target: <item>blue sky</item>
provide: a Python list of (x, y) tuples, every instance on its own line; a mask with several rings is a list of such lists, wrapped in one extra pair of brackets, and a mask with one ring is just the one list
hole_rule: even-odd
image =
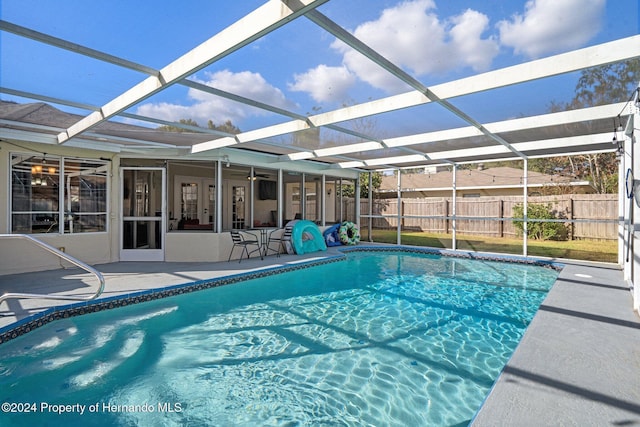
[[(469, 0), (332, 0), (318, 9), (428, 86), (559, 53), (639, 34), (638, 0)], [(272, 33), (190, 77), (194, 80), (303, 114), (315, 111), (329, 111), (346, 104), (353, 104), (406, 91), (407, 87), (367, 60), (345, 47), (304, 17)], [(3, 20), (159, 69), (264, 3), (256, 0), (228, 1), (111, 0), (107, 1), (68, 0), (2, 0), (0, 12)], [(147, 76), (3, 32), (0, 33), (0, 84), (4, 87), (97, 105), (103, 105)], [(132, 108), (130, 112), (171, 120), (191, 117), (203, 126), (210, 119), (219, 124), (229, 119), (244, 131), (287, 120), (283, 118), (178, 86), (174, 86)], [(462, 98), (452, 101), (480, 121), (492, 121), (545, 112), (550, 101), (567, 101), (572, 97), (578, 73), (549, 80)], [(377, 126), (402, 123), (402, 129), (389, 130), (385, 136), (455, 126), (458, 119), (433, 104), (407, 112), (387, 114)], [(0, 99), (31, 102), (5, 94), (0, 94)]]

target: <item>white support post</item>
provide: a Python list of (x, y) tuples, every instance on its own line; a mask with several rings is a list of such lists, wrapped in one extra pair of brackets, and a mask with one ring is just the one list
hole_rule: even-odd
[(373, 183), (372, 173), (370, 170), (368, 177), (368, 190), (369, 210), (368, 208), (369, 216), (368, 227), (369, 241), (372, 242), (373, 240), (372, 234), (373, 218), (372, 219), (373, 213), (373, 191), (372, 187)]
[(284, 193), (283, 189), (284, 185), (283, 178), (283, 170), (278, 168), (278, 176), (277, 199), (277, 219), (276, 224), (278, 228), (282, 228), (284, 226), (283, 222), (284, 202), (283, 197), (284, 199)]
[(306, 219), (307, 215), (306, 210), (306, 173), (301, 173), (300, 197), (300, 216), (302, 219)]
[[(623, 154), (620, 159), (618, 167), (618, 237), (618, 264), (623, 266), (624, 274), (624, 279), (628, 281), (631, 280), (631, 264), (626, 260), (628, 240), (628, 233), (631, 226), (630, 219), (628, 214), (631, 201), (627, 198), (626, 187), (626, 176), (627, 168), (632, 165), (632, 159), (630, 150), (625, 149)], [(631, 144), (627, 145), (625, 142), (625, 148), (631, 147)]]
[[(628, 243), (631, 245), (630, 258), (631, 269), (630, 276), (632, 279), (629, 283), (632, 291), (633, 303), (633, 307), (636, 313), (640, 315), (640, 233), (640, 206), (633, 200), (627, 200), (632, 204), (633, 208), (629, 210), (631, 213), (631, 220), (630, 224), (632, 237)], [(627, 128), (624, 133), (625, 148), (630, 154), (632, 169), (634, 173), (634, 179), (640, 179), (640, 156), (635, 156), (635, 151), (634, 146), (636, 138), (633, 131), (640, 122), (640, 93), (637, 92), (635, 102), (629, 107), (633, 108), (633, 115), (630, 116)], [(640, 188), (636, 188), (639, 192)]]
[(249, 214), (249, 228), (254, 228), (254, 214), (255, 196), (254, 191), (255, 183), (254, 178), (255, 180), (255, 169), (252, 165), (250, 168), (249, 183), (250, 188), (249, 189), (250, 211)]
[(528, 160), (524, 158), (523, 183), (523, 214), (524, 218), (523, 225), (523, 256), (528, 256), (528, 199)]
[(344, 179), (340, 178), (339, 183), (339, 187), (340, 191), (339, 192), (340, 196), (339, 205), (340, 209), (339, 214), (339, 218), (341, 222), (342, 222), (346, 221), (345, 212), (345, 205), (343, 188), (343, 180)]
[(402, 216), (403, 214), (402, 210), (401, 177), (401, 171), (398, 167), (397, 172), (397, 245), (401, 245), (401, 232)]
[(223, 198), (222, 187), (222, 159), (218, 159), (217, 164), (216, 187), (216, 206), (215, 204), (216, 212), (216, 229), (217, 233), (222, 233), (222, 202)]
[(456, 231), (456, 205), (457, 191), (456, 187), (457, 173), (457, 165), (454, 164), (452, 174), (452, 250), (457, 250)]
[(320, 223), (323, 228), (326, 224), (326, 175), (322, 174), (321, 179), (321, 210), (320, 212), (321, 216)]
[(360, 229), (360, 222), (361, 224), (360, 217), (361, 213), (360, 204), (360, 181), (358, 176), (355, 181), (355, 195), (354, 193), (355, 199), (355, 219), (356, 224)]

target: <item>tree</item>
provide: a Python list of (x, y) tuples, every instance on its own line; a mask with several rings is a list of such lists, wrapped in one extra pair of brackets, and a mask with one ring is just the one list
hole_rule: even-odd
[(617, 102), (623, 102), (627, 100), (640, 81), (640, 59), (637, 58), (617, 63), (604, 65), (583, 71), (576, 87), (576, 94), (572, 102), (574, 108), (602, 105)]
[[(163, 131), (172, 132), (176, 132), (180, 133), (184, 132), (188, 132), (188, 130), (178, 126), (162, 125), (164, 126), (160, 126), (156, 129)], [(198, 123), (195, 121), (191, 119), (179, 119), (178, 123), (190, 126), (199, 127)]]
[(215, 125), (212, 120), (209, 120), (207, 124), (209, 129), (217, 130), (223, 132), (225, 132), (231, 134), (237, 134), (241, 133), (241, 131), (237, 126), (233, 125), (231, 121), (229, 120), (220, 125)]
[[(360, 197), (365, 198), (369, 197), (369, 173), (362, 173), (359, 175), (360, 189)], [(372, 180), (372, 190), (375, 190), (379, 188), (382, 182), (382, 173), (377, 171), (371, 172)]]
[[(548, 109), (552, 112), (556, 112), (626, 101), (637, 86), (640, 79), (640, 58), (591, 68), (583, 71), (576, 85), (574, 98), (567, 103), (553, 101)], [(597, 153), (565, 157), (530, 160), (530, 169), (544, 173), (550, 173), (550, 169), (559, 174), (589, 181), (597, 193), (617, 193), (617, 183), (618, 163), (615, 153)]]
[[(359, 173), (360, 195), (361, 198), (369, 198), (369, 173)], [(371, 172), (372, 176), (372, 187), (374, 190), (379, 188), (382, 182), (382, 172), (375, 171)], [(353, 185), (342, 185), (342, 195), (345, 197), (355, 197), (355, 189)]]
[(573, 109), (584, 108), (626, 101), (637, 86), (640, 81), (640, 59), (637, 58), (617, 63), (604, 65), (583, 70), (576, 85), (574, 98), (568, 103), (552, 101), (549, 107), (550, 112), (557, 112)]
[(602, 194), (607, 193), (617, 193), (617, 185), (618, 163), (615, 153), (596, 153), (570, 156), (542, 158), (529, 160), (529, 170), (547, 174), (556, 174), (562, 176), (569, 177), (573, 179), (589, 181), (593, 187), (596, 193)]
[[(237, 134), (241, 132), (239, 128), (232, 124), (232, 123), (229, 119), (224, 123), (220, 125), (215, 125), (212, 120), (209, 120), (207, 124), (208, 129), (215, 130), (231, 134)], [(182, 127), (176, 126), (164, 125), (159, 127), (158, 126), (158, 130), (181, 133), (184, 132), (190, 132), (190, 130)], [(194, 127), (200, 127), (197, 122), (192, 119), (180, 119), (178, 123), (189, 126)]]

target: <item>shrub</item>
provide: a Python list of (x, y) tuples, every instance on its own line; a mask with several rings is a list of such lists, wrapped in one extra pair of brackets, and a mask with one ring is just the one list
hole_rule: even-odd
[[(527, 209), (528, 216), (527, 229), (529, 238), (540, 240), (567, 240), (568, 231), (565, 225), (559, 222), (531, 222), (531, 220), (541, 220), (558, 219), (552, 209), (551, 204), (528, 204)], [(513, 218), (524, 218), (524, 204), (518, 204), (513, 207)], [(521, 220), (514, 220), (514, 225), (521, 236), (524, 232), (524, 222)]]

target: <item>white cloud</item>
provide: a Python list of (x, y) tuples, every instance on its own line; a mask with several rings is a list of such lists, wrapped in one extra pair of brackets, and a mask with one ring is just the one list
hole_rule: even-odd
[[(378, 20), (365, 23), (355, 28), (354, 35), (395, 64), (404, 68), (418, 77), (430, 74), (441, 74), (462, 67), (470, 67), (478, 71), (487, 69), (499, 50), (497, 42), (491, 38), (482, 39), (482, 34), (489, 28), (489, 20), (484, 14), (469, 9), (460, 15), (442, 21), (432, 10), (436, 8), (434, 0), (415, 0), (405, 2), (384, 11)], [(344, 64), (361, 79), (376, 87), (391, 92), (406, 90), (406, 86), (381, 68), (337, 40), (332, 47), (342, 53)]]
[(308, 70), (306, 73), (294, 75), (295, 83), (289, 85), (289, 90), (296, 91), (308, 92), (313, 99), (318, 102), (339, 102), (344, 101), (347, 97), (348, 89), (354, 84), (356, 79), (354, 75), (344, 66), (336, 67), (332, 67), (325, 65), (320, 65), (315, 68)]
[(577, 48), (583, 45), (598, 32), (601, 26), (606, 0), (530, 0), (526, 3), (524, 15), (516, 14), (508, 21), (500, 21), (497, 26), (500, 32), (501, 44), (513, 47), (516, 53), (523, 54), (532, 58), (536, 58), (546, 54), (555, 53)]
[(451, 42), (460, 65), (465, 65), (469, 66), (476, 71), (483, 71), (489, 68), (493, 59), (499, 52), (499, 47), (497, 42), (493, 38), (485, 39), (481, 39), (482, 33), (489, 27), (489, 19), (485, 14), (469, 9), (462, 14), (451, 19), (453, 26), (450, 30), (449, 34), (451, 38)]
[[(193, 89), (189, 89), (188, 98), (196, 102), (190, 105), (185, 105), (166, 103), (150, 103), (142, 105), (136, 110), (138, 114), (174, 121), (189, 118), (194, 120), (201, 126), (206, 126), (208, 120), (212, 120), (215, 124), (220, 124), (229, 120), (237, 126), (246, 117), (264, 114), (264, 111), (243, 104)], [(294, 107), (293, 103), (287, 100), (282, 91), (271, 85), (259, 74), (246, 71), (235, 73), (228, 70), (224, 70), (214, 73), (205, 73), (205, 79), (196, 81), (218, 89), (281, 108), (290, 109)]]

